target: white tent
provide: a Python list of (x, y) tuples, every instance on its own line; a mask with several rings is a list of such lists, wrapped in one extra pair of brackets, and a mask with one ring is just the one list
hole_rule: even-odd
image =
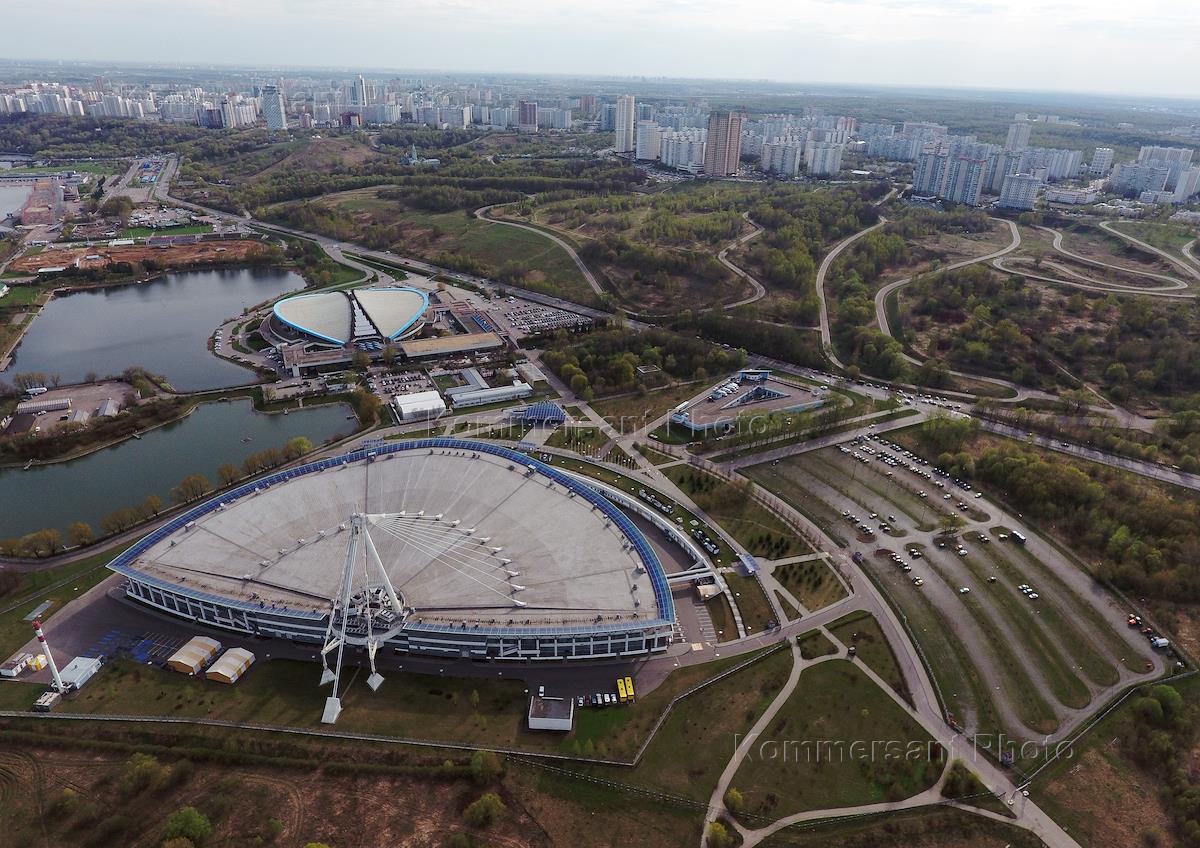
[(208, 637), (195, 636), (168, 659), (166, 664), (168, 668), (182, 673), (195, 674), (202, 670), (221, 650), (222, 646), (217, 640)]
[(246, 649), (234, 647), (228, 650), (210, 667), (206, 673), (207, 678), (221, 683), (232, 684), (255, 662), (255, 655)]

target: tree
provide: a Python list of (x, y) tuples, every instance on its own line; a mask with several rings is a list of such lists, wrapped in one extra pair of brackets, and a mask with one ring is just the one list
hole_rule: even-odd
[(714, 821), (708, 824), (705, 833), (705, 840), (708, 848), (731, 848), (735, 844), (734, 838), (725, 825), (721, 822)]
[(313, 443), (307, 438), (303, 436), (296, 436), (289, 440), (284, 446), (283, 453), (287, 460), (291, 461), (301, 457), (313, 450)]
[(168, 840), (181, 837), (189, 840), (198, 848), (204, 844), (211, 834), (213, 829), (208, 819), (197, 809), (191, 806), (185, 806), (170, 815), (164, 824), (162, 833), (164, 840)]
[(726, 809), (735, 816), (741, 813), (745, 807), (745, 802), (744, 797), (739, 790), (731, 786), (726, 792), (723, 799)]
[(491, 751), (481, 750), (473, 753), (470, 762), (470, 768), (473, 779), (480, 784), (487, 784), (497, 779), (503, 772), (503, 766), (497, 754)]
[(464, 812), (464, 818), (471, 827), (484, 828), (489, 826), (507, 809), (497, 793), (488, 792), (468, 806)]
[(217, 469), (218, 478), (223, 486), (229, 486), (236, 482), (239, 478), (241, 473), (237, 467), (231, 463), (224, 463)]
[(370, 364), (370, 356), (364, 351), (360, 350), (356, 350), (351, 359), (353, 367), (359, 370), (364, 370), (368, 368)]
[(68, 530), (68, 536), (72, 545), (77, 547), (89, 544), (94, 540), (94, 534), (90, 525), (86, 522), (78, 521), (69, 525)]
[(397, 352), (394, 346), (389, 343), (384, 348), (382, 352), (382, 361), (387, 365), (392, 365), (395, 361), (397, 356)]
[(150, 494), (143, 502), (142, 507), (142, 511), (145, 516), (156, 516), (161, 512), (163, 505), (162, 499), (157, 494)]
[(965, 525), (965, 521), (958, 513), (948, 512), (939, 517), (939, 525), (944, 535), (954, 535), (961, 527)]
[(196, 474), (186, 476), (172, 491), (172, 497), (179, 503), (186, 503), (204, 495), (210, 488), (208, 481), (204, 476)]

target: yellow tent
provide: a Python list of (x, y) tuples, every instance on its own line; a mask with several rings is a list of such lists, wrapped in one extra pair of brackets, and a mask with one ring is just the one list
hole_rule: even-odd
[(217, 640), (207, 637), (195, 636), (167, 660), (167, 667), (178, 672), (189, 674), (198, 674), (220, 651), (222, 646)]
[(222, 655), (206, 672), (206, 677), (210, 680), (228, 684), (234, 683), (252, 665), (255, 660), (254, 654), (243, 648), (231, 648)]

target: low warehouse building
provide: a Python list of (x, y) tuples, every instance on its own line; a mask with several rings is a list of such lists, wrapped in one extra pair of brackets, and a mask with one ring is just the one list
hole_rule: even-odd
[(407, 421), (417, 419), (435, 417), (445, 412), (447, 408), (439, 392), (432, 390), (400, 395), (395, 396), (393, 402), (401, 420)]
[(168, 659), (166, 664), (169, 669), (188, 674), (196, 674), (203, 670), (221, 650), (222, 646), (218, 641), (209, 637), (195, 636)]
[(61, 671), (60, 677), (66, 690), (79, 690), (101, 669), (102, 663), (101, 658), (76, 657)]
[(574, 701), (569, 698), (536, 697), (531, 697), (528, 719), (529, 729), (536, 730), (570, 731), (573, 726), (573, 717)]
[(249, 668), (255, 662), (255, 655), (246, 649), (237, 647), (227, 650), (208, 670), (205, 676), (210, 680), (227, 684), (231, 684), (237, 681)]

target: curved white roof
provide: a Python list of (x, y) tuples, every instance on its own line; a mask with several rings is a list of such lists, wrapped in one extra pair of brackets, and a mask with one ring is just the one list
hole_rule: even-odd
[(320, 292), (284, 298), (275, 304), (274, 313), (280, 321), (302, 332), (334, 344), (343, 345), (357, 338), (381, 337), (394, 340), (419, 330), (428, 302), (428, 296), (417, 288), (397, 287), (367, 287), (345, 291)]
[(131, 564), (136, 570), (175, 582), (183, 578), (191, 589), (238, 599), (324, 609), (337, 591), (350, 533), (339, 528), (357, 512), (388, 516), (369, 530), (389, 579), (419, 620), (502, 622), (515, 617), (544, 625), (591, 624), (597, 616), (656, 617), (655, 591), (628, 536), (591, 503), (508, 458), (483, 454), (411, 450), (309, 474), (243, 498), (199, 518), (186, 531), (155, 543)]

